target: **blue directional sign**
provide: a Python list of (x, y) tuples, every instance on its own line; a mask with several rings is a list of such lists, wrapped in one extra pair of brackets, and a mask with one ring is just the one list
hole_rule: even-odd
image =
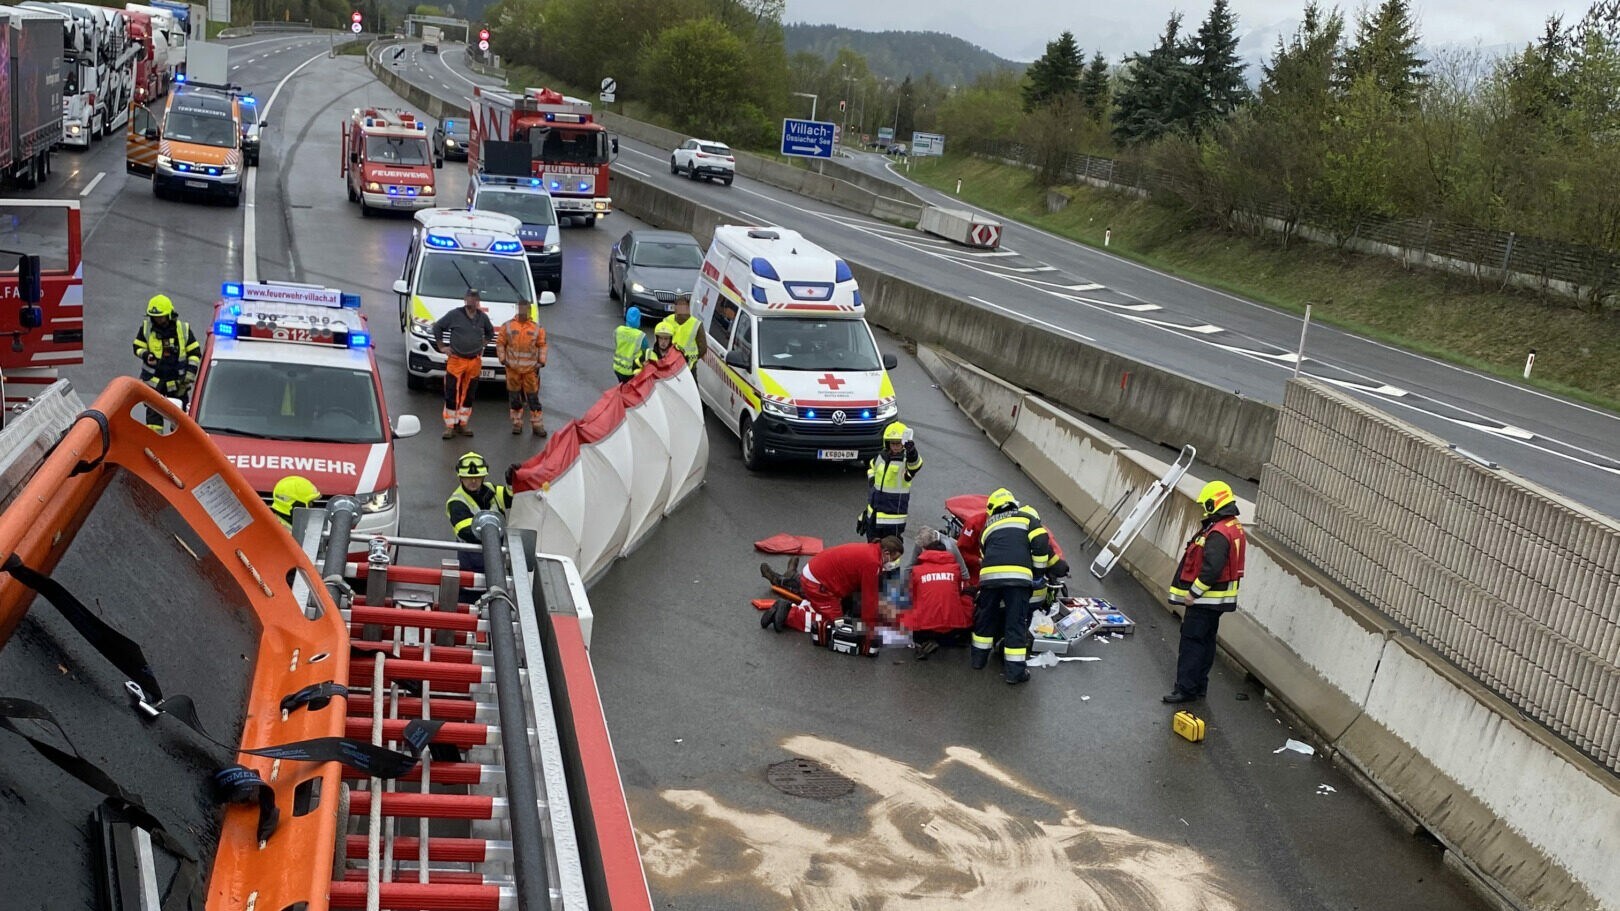
[(834, 123), (794, 119), (784, 119), (781, 141), (781, 154), (788, 156), (811, 157), (828, 159), (832, 158), (836, 127)]

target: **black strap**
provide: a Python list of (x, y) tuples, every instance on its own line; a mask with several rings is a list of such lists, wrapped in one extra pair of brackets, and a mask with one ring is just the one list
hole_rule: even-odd
[(19, 582), (37, 592), (63, 616), (97, 652), (156, 699), (162, 699), (161, 688), (140, 646), (95, 615), (67, 589), (53, 579), (25, 565), (16, 554), (12, 552), (0, 566), (0, 572), (8, 573)]
[(257, 841), (261, 843), (268, 841), (279, 823), (279, 809), (276, 805), (273, 791), (256, 772), (241, 765), (231, 765), (216, 771), (210, 778), (211, 789), (215, 802), (221, 804), (246, 804), (257, 803), (259, 807), (259, 819), (256, 830)]
[(313, 684), (283, 698), (280, 704), (282, 712), (289, 713), (301, 707), (306, 707), (316, 711), (326, 709), (333, 697), (346, 697), (350, 694), (348, 688), (333, 681), (326, 681), (321, 683)]
[(87, 472), (97, 467), (104, 461), (110, 450), (110, 430), (108, 418), (103, 412), (93, 409), (87, 409), (78, 415), (79, 420), (88, 418), (96, 422), (99, 426), (101, 442), (101, 452), (90, 460), (80, 460), (69, 474), (70, 478)]

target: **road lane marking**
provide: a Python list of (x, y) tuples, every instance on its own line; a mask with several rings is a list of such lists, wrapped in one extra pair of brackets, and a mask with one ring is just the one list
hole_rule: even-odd
[[(453, 69), (442, 53), (438, 55), (439, 61), (445, 70), (464, 82), (476, 87), (481, 85), (481, 84)], [(445, 83), (447, 89), (450, 87), (448, 83)], [(465, 56), (465, 49), (463, 52)]]
[[(246, 172), (244, 183), (243, 281), (247, 282), (258, 282), (256, 239), (256, 196), (258, 167), (247, 168), (243, 165)], [(308, 65), (328, 56), (328, 51), (322, 51), (289, 71), (277, 84), (259, 115), (261, 120), (267, 119), (280, 93), (291, 78)]]
[(970, 300), (1014, 317), (1020, 320), (1044, 327), (1061, 335), (1089, 342), (1096, 342), (1094, 338), (1044, 321), (997, 304), (977, 296), (970, 296)]
[(616, 165), (621, 169), (637, 176), (651, 180), (650, 175), (624, 164), (621, 162)]
[(91, 193), (106, 175), (106, 172), (99, 172), (86, 186), (80, 193), (81, 198), (86, 197)]

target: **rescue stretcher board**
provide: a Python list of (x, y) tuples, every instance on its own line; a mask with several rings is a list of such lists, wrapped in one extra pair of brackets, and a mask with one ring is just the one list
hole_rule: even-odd
[(1178, 457), (1163, 477), (1153, 483), (1136, 502), (1116, 532), (1103, 547), (1091, 565), (1090, 571), (1094, 577), (1101, 579), (1112, 569), (1122, 555), (1161, 506), (1190, 467), (1196, 455), (1196, 448), (1190, 444), (1183, 447)]

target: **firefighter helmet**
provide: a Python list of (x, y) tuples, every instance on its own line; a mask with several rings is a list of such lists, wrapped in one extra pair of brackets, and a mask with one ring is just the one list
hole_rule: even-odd
[(475, 452), (468, 452), (461, 456), (457, 463), (458, 477), (487, 477), (489, 473), (488, 464), (484, 457)]
[(987, 512), (993, 513), (1018, 506), (1018, 501), (1006, 488), (999, 488), (987, 497)]
[(312, 482), (302, 476), (289, 476), (280, 480), (273, 488), (271, 507), (273, 511), (290, 520), (292, 510), (296, 508), (308, 508), (322, 495)]
[(1198, 501), (1203, 511), (1203, 516), (1209, 516), (1229, 504), (1235, 501), (1235, 496), (1229, 485), (1223, 481), (1209, 481), (1201, 490), (1198, 496)]
[(897, 421), (888, 425), (883, 432), (883, 439), (885, 443), (894, 442), (903, 442), (908, 428), (901, 422)]
[(147, 317), (172, 317), (175, 313), (175, 308), (170, 298), (162, 294), (157, 294), (149, 299), (146, 311)]

